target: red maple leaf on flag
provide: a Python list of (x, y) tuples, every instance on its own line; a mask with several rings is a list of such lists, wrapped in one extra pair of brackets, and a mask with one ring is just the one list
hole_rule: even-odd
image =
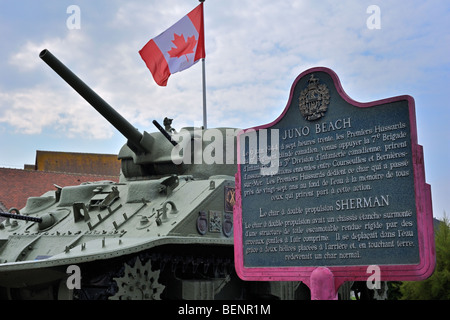
[(186, 42), (183, 34), (179, 35), (178, 35), (174, 33), (174, 40), (172, 40), (173, 44), (175, 44), (176, 47), (168, 51), (168, 53), (172, 58), (176, 57), (178, 58), (184, 55), (186, 56), (187, 61), (189, 61), (187, 55), (191, 53), (194, 53), (194, 49), (197, 43), (197, 41), (194, 36), (188, 37), (187, 41)]

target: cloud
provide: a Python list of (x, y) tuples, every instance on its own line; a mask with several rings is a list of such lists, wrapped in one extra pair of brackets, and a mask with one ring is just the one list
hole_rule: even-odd
[[(207, 98), (209, 123), (214, 126), (232, 126), (247, 127), (269, 122), (281, 113), (287, 101), (291, 84), (298, 74), (310, 67), (323, 65), (335, 70), (343, 82), (344, 88), (353, 99), (365, 101), (405, 93), (401, 91), (409, 86), (416, 86), (417, 80), (427, 76), (427, 66), (436, 66), (438, 58), (448, 62), (443, 49), (431, 48), (438, 35), (428, 20), (428, 14), (442, 27), (447, 23), (439, 20), (439, 7), (426, 4), (415, 6), (390, 1), (381, 3), (382, 30), (369, 30), (366, 25), (368, 1), (355, 2), (351, 1), (297, 1), (281, 2), (259, 1), (245, 2), (232, 0), (225, 3), (205, 3)], [(137, 52), (148, 40), (172, 25), (191, 9), (192, 5), (177, 1), (148, 3), (144, 1), (115, 2), (104, 13), (103, 24), (95, 24), (87, 18), (96, 5), (81, 6), (81, 30), (67, 31), (60, 37), (48, 38), (38, 42), (28, 39), (19, 51), (10, 56), (9, 62), (23, 73), (42, 73), (42, 63), (35, 55), (44, 47), (49, 49), (134, 125), (153, 132), (151, 120), (168, 116), (174, 118), (174, 126), (191, 125), (202, 118), (201, 67), (200, 63), (188, 70), (172, 75), (166, 88), (157, 87)], [(49, 117), (40, 127), (64, 123), (64, 134), (83, 133), (99, 138), (105, 138), (105, 133), (93, 134), (89, 127), (74, 123), (67, 110), (61, 110), (58, 116)], [(53, 95), (66, 97), (70, 89), (49, 69), (41, 80), (54, 90)], [(79, 123), (90, 123), (81, 107), (78, 114)], [(68, 109), (78, 108), (79, 99), (71, 98)], [(35, 109), (43, 111), (48, 103), (44, 102)], [(38, 128), (28, 128), (26, 132), (33, 132)], [(40, 90), (37, 84), (29, 90)], [(8, 95), (22, 93), (19, 89)]]
[(51, 128), (59, 132), (63, 132), (67, 137), (71, 138), (79, 136), (86, 138), (106, 139), (112, 137), (112, 130), (105, 125), (102, 124), (98, 116), (90, 110), (86, 110), (86, 106), (82, 102), (76, 101), (72, 95), (53, 92), (52, 87), (44, 86), (7, 93), (0, 94), (0, 122), (6, 123), (13, 127), (15, 132), (25, 134), (33, 135), (42, 133), (44, 129)]
[(15, 67), (20, 72), (40, 80), (33, 85), (0, 93), (0, 122), (8, 124), (17, 132), (25, 134), (40, 134), (45, 129), (56, 130), (70, 138), (77, 136), (93, 139), (106, 139), (112, 137), (112, 131), (107, 125), (102, 123), (95, 111), (79, 98), (67, 86), (63, 84), (63, 80), (46, 67), (44, 62), (38, 58), (39, 51), (48, 47), (60, 60), (72, 62), (77, 58), (84, 62), (86, 57), (84, 48), (89, 45), (89, 40), (83, 33), (67, 32), (64, 38), (55, 37), (38, 43), (31, 41), (27, 41), (20, 50), (10, 56), (9, 63)]
[(83, 57), (81, 53), (83, 49), (89, 46), (89, 41), (85, 34), (74, 32), (67, 32), (65, 37), (57, 37), (46, 39), (44, 41), (37, 43), (33, 41), (29, 40), (24, 44), (20, 50), (12, 54), (11, 55), (8, 62), (12, 65), (16, 67), (18, 71), (25, 72), (29, 72), (34, 71), (42, 65), (42, 61), (37, 57), (42, 50), (47, 48), (56, 53), (61, 57), (67, 60), (71, 60)]

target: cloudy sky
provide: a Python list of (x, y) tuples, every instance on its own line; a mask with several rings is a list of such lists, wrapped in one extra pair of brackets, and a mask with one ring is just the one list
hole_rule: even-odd
[[(450, 169), (450, 106), (448, 100), (450, 77), (450, 3), (446, 0), (339, 0), (298, 0), (280, 1), (206, 0), (205, 5), (205, 27), (208, 128), (227, 126), (245, 128), (268, 123), (277, 118), (286, 105), (291, 85), (299, 74), (310, 67), (323, 66), (333, 69), (338, 75), (345, 91), (354, 100), (365, 102), (406, 94), (415, 97), (419, 144), (424, 146), (427, 183), (432, 185), (434, 216), (441, 217), (445, 211), (450, 214)], [(156, 85), (138, 52), (148, 41), (172, 25), (198, 4), (196, 0), (128, 0), (69, 0), (0, 0), (0, 38), (2, 42), (0, 53), (0, 166), (18, 168), (34, 163), (36, 150), (112, 153), (117, 153), (126, 140), (91, 107), (60, 79), (38, 56), (42, 49), (47, 48), (141, 131), (154, 131), (152, 120), (162, 121), (165, 116), (173, 118), (175, 127), (202, 125), (202, 103), (201, 64), (171, 76), (167, 88)], [(379, 20), (373, 20), (374, 16), (373, 5), (379, 8)], [(75, 16), (71, 4), (79, 7), (79, 16)]]

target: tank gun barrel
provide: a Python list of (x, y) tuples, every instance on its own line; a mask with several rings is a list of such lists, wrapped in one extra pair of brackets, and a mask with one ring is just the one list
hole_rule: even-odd
[(172, 138), (162, 126), (155, 120), (152, 121), (152, 122), (163, 135), (173, 146), (177, 146), (177, 142), (175, 142)]
[(131, 149), (140, 153), (145, 153), (148, 151), (142, 142), (144, 135), (142, 134), (106, 102), (58, 59), (48, 50), (44, 49), (39, 53), (40, 58), (48, 65), (64, 80), (105, 118), (120, 132), (128, 139), (128, 144)]
[(0, 216), (7, 218), (10, 218), (20, 220), (36, 222), (40, 223), (42, 222), (42, 218), (37, 217), (33, 217), (24, 215), (10, 213), (2, 212), (0, 210)]

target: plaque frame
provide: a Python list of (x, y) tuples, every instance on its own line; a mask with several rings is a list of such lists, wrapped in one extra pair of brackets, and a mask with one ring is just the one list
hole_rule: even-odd
[[(420, 262), (415, 264), (380, 265), (380, 281), (416, 281), (426, 279), (433, 273), (436, 262), (433, 223), (431, 188), (426, 182), (424, 164), (423, 147), (418, 144), (415, 108), (415, 103), (413, 97), (405, 95), (364, 103), (353, 100), (346, 94), (336, 73), (331, 69), (324, 67), (315, 67), (302, 72), (295, 80), (292, 86), (287, 104), (280, 116), (271, 123), (243, 130), (239, 135), (237, 141), (238, 159), (241, 159), (240, 150), (240, 135), (250, 130), (268, 129), (280, 121), (291, 107), (295, 88), (298, 82), (305, 77), (310, 77), (315, 73), (327, 73), (331, 78), (336, 90), (342, 99), (354, 106), (360, 108), (371, 108), (379, 105), (406, 100), (408, 104), (414, 183), (415, 201)], [(347, 281), (367, 281), (372, 274), (367, 272), (369, 265), (354, 266), (288, 267), (248, 267), (244, 265), (243, 227), (244, 215), (242, 208), (241, 164), (238, 162), (238, 170), (235, 176), (236, 187), (235, 198), (236, 202), (233, 210), (234, 218), (234, 248), (236, 272), (241, 279), (249, 281), (301, 281), (311, 288), (313, 298), (335, 298), (340, 285)], [(322, 287), (322, 293), (318, 292), (318, 287)]]

